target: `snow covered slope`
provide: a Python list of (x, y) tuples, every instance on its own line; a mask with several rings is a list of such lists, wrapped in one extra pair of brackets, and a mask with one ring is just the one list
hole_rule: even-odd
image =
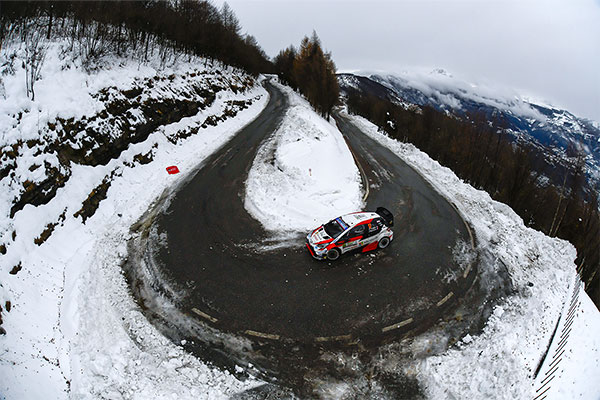
[(336, 127), (319, 116), (304, 99), (288, 87), (277, 84), (280, 90), (286, 93), (290, 106), (280, 126), (273, 136), (261, 146), (249, 174), (246, 184), (245, 207), (254, 218), (261, 222), (266, 229), (284, 234), (298, 231), (304, 233), (340, 215), (362, 210), (363, 206), (360, 175), (352, 155), (341, 134)]
[[(42, 79), (36, 83), (36, 101), (25, 97), (25, 76), (21, 66), (22, 48), (2, 48), (2, 94), (0, 100), (0, 249), (0, 300), (1, 312), (0, 357), (0, 398), (28, 399), (51, 398), (224, 398), (258, 384), (253, 379), (243, 382), (229, 374), (209, 367), (166, 339), (146, 320), (130, 295), (120, 266), (125, 256), (129, 228), (161, 193), (192, 173), (204, 159), (262, 111), (269, 95), (253, 78), (240, 71), (199, 59), (177, 62), (167, 67), (158, 67), (159, 63), (140, 64), (134, 60), (111, 58), (104, 60), (104, 68), (89, 75), (65, 56), (60, 42), (51, 46), (42, 70)], [(170, 176), (164, 168), (176, 164), (182, 173)]]
[(354, 88), (367, 93), (372, 93), (407, 107), (428, 106), (463, 117), (468, 113), (483, 113), (489, 121), (501, 120), (516, 139), (525, 140), (549, 152), (549, 156), (563, 161), (568, 157), (567, 151), (570, 144), (580, 144), (586, 155), (588, 174), (596, 186), (600, 184), (600, 123), (577, 117), (569, 112), (553, 106), (540, 104), (507, 90), (483, 85), (477, 85), (460, 80), (443, 70), (438, 69), (426, 73), (413, 71), (396, 74), (361, 72), (354, 74), (341, 74), (337, 76), (343, 91)]
[[(126, 255), (130, 227), (155, 199), (194, 172), (196, 167), (262, 110), (268, 97), (264, 89), (243, 73), (218, 65), (201, 66), (204, 60), (193, 60), (162, 68), (125, 59), (107, 60), (107, 68), (89, 75), (60, 55), (58, 46), (49, 53), (34, 103), (26, 98), (19, 49), (3, 49), (1, 66), (13, 66), (3, 76), (0, 103), (0, 214), (0, 301), (2, 321), (0, 339), (0, 397), (26, 399), (51, 398), (197, 398), (224, 399), (261, 384), (252, 378), (245, 381), (208, 366), (167, 340), (148, 322), (130, 296), (120, 266)], [(573, 262), (576, 253), (571, 245), (527, 228), (510, 209), (460, 181), (454, 174), (411, 146), (389, 140), (365, 120), (356, 119), (370, 135), (398, 153), (436, 186), (474, 224), (482, 251), (495, 255), (489, 269), (505, 263), (515, 292), (499, 303), (481, 335), (464, 337), (459, 345), (442, 352), (432, 351), (434, 338), (425, 334), (414, 339), (414, 347), (423, 350), (411, 366), (399, 365), (384, 348), (381, 369), (406, 369), (424, 383), (431, 398), (533, 398), (543, 381), (532, 378), (545, 352), (549, 354), (538, 375), (554, 370), (553, 357), (560, 345), (566, 353), (548, 395), (597, 399), (598, 347), (599, 316), (583, 293), (579, 294), (581, 305), (572, 314), (570, 304), (577, 285)], [(286, 154), (286, 148), (303, 155), (311, 153), (318, 141), (307, 134), (313, 129), (281, 131), (271, 149), (281, 154), (278, 163), (290, 177), (306, 173), (309, 161)], [(333, 197), (355, 201), (360, 191), (347, 154), (332, 130), (326, 142), (328, 150), (339, 149), (339, 161), (350, 168), (347, 181)], [(257, 192), (275, 194), (278, 206), (292, 204), (299, 190), (308, 202), (314, 187), (299, 187), (272, 193), (259, 186)], [(569, 324), (572, 328), (567, 346), (557, 342), (547, 349), (556, 327), (558, 338)], [(325, 187), (328, 174), (317, 172), (315, 187)], [(170, 176), (164, 168), (176, 164), (182, 173)], [(294, 129), (304, 123), (291, 115), (289, 122)], [(337, 393), (341, 398), (349, 385), (342, 383)], [(299, 227), (301, 218), (281, 223)], [(326, 127), (306, 116), (320, 130)], [(12, 64), (6, 57), (15, 52)]]
[[(524, 225), (522, 219), (507, 206), (491, 199), (485, 191), (477, 190), (463, 182), (449, 169), (442, 166), (412, 145), (396, 141), (379, 132), (376, 126), (359, 116), (349, 116), (368, 135), (393, 151), (427, 179), (443, 195), (456, 206), (467, 221), (474, 227), (482, 260), (479, 274), (497, 274), (501, 266), (506, 267), (514, 291), (496, 305), (482, 332), (477, 336), (466, 335), (455, 346), (451, 346), (440, 352), (440, 343), (448, 343), (447, 332), (427, 332), (411, 340), (415, 361), (411, 364), (402, 366), (406, 373), (415, 376), (426, 388), (428, 397), (432, 399), (532, 399), (544, 391), (547, 399), (576, 398), (594, 400), (600, 396), (600, 386), (597, 378), (600, 372), (600, 314), (581, 287), (574, 262), (576, 255), (574, 247), (566, 241), (549, 237)], [(552, 383), (542, 387), (549, 379), (544, 380), (548, 371), (553, 373)], [(382, 369), (398, 367), (382, 360)], [(558, 368), (557, 354), (563, 357)]]

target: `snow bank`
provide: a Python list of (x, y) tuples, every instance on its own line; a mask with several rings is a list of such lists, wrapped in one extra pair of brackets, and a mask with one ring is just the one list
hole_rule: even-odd
[[(228, 373), (211, 368), (166, 339), (144, 318), (139, 307), (131, 298), (120, 265), (125, 257), (129, 228), (164, 190), (174, 186), (194, 171), (205, 158), (229, 140), (237, 131), (260, 113), (268, 101), (268, 94), (261, 86), (245, 92), (221, 90), (212, 105), (197, 114), (172, 124), (162, 126), (141, 143), (132, 144), (116, 158), (95, 167), (71, 164), (71, 177), (47, 204), (35, 207), (28, 204), (11, 219), (2, 221), (0, 236), (7, 245), (1, 264), (0, 302), (5, 335), (0, 335), (0, 397), (20, 399), (61, 398), (205, 398), (224, 398), (257, 385), (256, 380), (241, 381)], [(2, 76), (6, 96), (0, 100), (0, 116), (3, 144), (37, 136), (38, 128), (60, 115), (66, 118), (98, 111), (101, 106), (94, 94), (106, 86), (128, 89), (132, 81), (151, 76), (174, 76), (170, 89), (176, 91), (186, 83), (177, 77), (188, 72), (202, 72), (203, 77), (232, 80), (249, 78), (240, 72), (217, 65), (202, 66), (202, 59), (180, 62), (162, 70), (127, 59), (107, 59), (109, 66), (93, 75), (87, 75), (56, 54), (50, 53), (42, 71), (42, 80), (37, 83), (35, 103), (25, 97), (25, 80), (18, 61), (15, 73)], [(106, 195), (94, 215), (83, 224), (80, 218), (72, 216), (106, 175), (114, 177)], [(209, 115), (222, 115), (234, 101), (253, 100), (252, 105), (216, 125), (200, 126)], [(16, 194), (6, 182), (10, 177), (2, 180), (3, 192), (0, 198), (0, 210), (7, 213)], [(56, 223), (53, 234), (39, 246), (33, 242), (48, 224)], [(185, 139), (174, 140), (178, 133), (191, 127), (198, 127), (198, 133)], [(144, 164), (134, 161), (138, 154), (152, 154), (152, 161)], [(176, 164), (182, 173), (169, 176), (164, 168)], [(19, 163), (31, 162), (25, 150), (19, 157)], [(16, 264), (23, 268), (15, 274), (8, 274)], [(20, 177), (18, 169), (13, 180)]]
[[(194, 172), (201, 161), (221, 146), (265, 107), (268, 97), (264, 89), (257, 87), (247, 92), (221, 91), (212, 105), (195, 115), (156, 129), (144, 142), (133, 144), (107, 164), (94, 167), (72, 164), (69, 180), (45, 206), (27, 205), (12, 218), (5, 218), (21, 179), (36, 181), (45, 179), (33, 162), (56, 164), (58, 159), (22, 144), (15, 172), (17, 187), (3, 184), (0, 194), (0, 239), (7, 244), (0, 266), (0, 304), (5, 335), (0, 335), (0, 397), (26, 399), (49, 398), (224, 398), (260, 384), (255, 380), (241, 381), (228, 373), (211, 368), (164, 338), (145, 318), (130, 296), (120, 266), (125, 256), (130, 227), (158, 196)], [(375, 127), (361, 118), (354, 118), (364, 131), (399, 155), (434, 184), (474, 226), (482, 252), (493, 254), (508, 268), (515, 293), (497, 305), (483, 332), (477, 337), (468, 336), (448, 352), (417, 360), (418, 376), (432, 398), (533, 398), (536, 388), (533, 376), (571, 292), (576, 289), (574, 266), (575, 250), (571, 245), (527, 228), (512, 210), (460, 181), (454, 174), (412, 146), (393, 141), (377, 132)], [(262, 146), (248, 177), (246, 205), (267, 228), (277, 232), (310, 229), (334, 216), (362, 208), (359, 174), (338, 130), (308, 110), (306, 103), (288, 91), (292, 107), (276, 134)], [(5, 154), (12, 153), (7, 144), (39, 138), (39, 128), (58, 117), (80, 117), (102, 110), (98, 98), (91, 95), (108, 86), (126, 89), (131, 81), (158, 75), (174, 76), (172, 91), (186, 83), (176, 77), (200, 67), (202, 60), (178, 63), (163, 70), (124, 59), (113, 59), (109, 67), (90, 76), (73, 67), (57, 53), (48, 54), (34, 103), (25, 97), (25, 81), (19, 61), (15, 63), (15, 73), (2, 76), (0, 107), (1, 144)], [(597, 399), (598, 389), (600, 317), (588, 297), (582, 293), (566, 354), (548, 397)], [(98, 184), (109, 174), (114, 178), (95, 214), (84, 223), (73, 215)], [(200, 127), (208, 116), (222, 114), (232, 101), (254, 99), (252, 105), (215, 126)], [(209, 65), (202, 74), (234, 80), (239, 72)], [(49, 224), (57, 224), (49, 238), (38, 246), (34, 241)], [(172, 140), (179, 132), (197, 126), (198, 133), (181, 140)], [(134, 162), (138, 154), (152, 154), (152, 162), (142, 164)], [(183, 173), (169, 176), (164, 167), (175, 164)]]
[[(515, 292), (497, 304), (482, 333), (474, 337), (467, 334), (457, 346), (441, 354), (419, 359), (416, 363), (417, 377), (425, 385), (429, 399), (466, 398), (473, 399), (530, 399), (535, 397), (534, 374), (546, 350), (560, 315), (565, 314), (570, 294), (580, 284), (575, 272), (576, 249), (568, 242), (547, 236), (525, 226), (521, 218), (507, 206), (491, 199), (486, 192), (478, 190), (463, 182), (450, 170), (442, 166), (412, 145), (398, 142), (379, 132), (376, 126), (359, 116), (348, 116), (368, 135), (393, 151), (428, 180), (457, 207), (464, 217), (474, 228), (479, 244), (479, 251), (491, 255), (507, 267)], [(586, 294), (581, 290), (582, 305), (573, 326), (573, 332), (566, 348), (571, 354), (566, 358), (546, 395), (550, 398), (574, 398), (597, 399), (600, 391), (597, 381), (600, 370), (600, 314)]]
[(308, 231), (340, 215), (361, 210), (363, 205), (360, 174), (350, 151), (338, 129), (314, 112), (308, 103), (288, 87), (277, 84), (280, 90), (284, 91), (289, 99), (290, 107), (277, 131), (260, 148), (249, 172), (246, 186), (245, 207), (252, 216), (263, 224), (267, 230), (280, 232)]

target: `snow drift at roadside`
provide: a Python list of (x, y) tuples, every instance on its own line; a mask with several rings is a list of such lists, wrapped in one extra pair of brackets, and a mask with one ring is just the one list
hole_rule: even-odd
[[(42, 71), (42, 79), (36, 85), (36, 102), (26, 99), (24, 72), (19, 62), (14, 62), (15, 70), (2, 76), (4, 95), (0, 102), (2, 163), (17, 165), (11, 174), (2, 179), (0, 237), (6, 246), (1, 265), (0, 301), (5, 335), (0, 335), (0, 397), (25, 399), (74, 397), (81, 398), (224, 398), (257, 385), (257, 380), (240, 381), (230, 374), (210, 367), (169, 341), (147, 321), (131, 297), (121, 269), (130, 227), (162, 192), (193, 172), (201, 162), (259, 114), (267, 103), (268, 93), (243, 72), (197, 58), (159, 69), (159, 61), (141, 65), (137, 61), (117, 58), (105, 59), (105, 68), (89, 75), (70, 60), (60, 57), (60, 43), (51, 47)], [(101, 99), (112, 97), (123, 104), (138, 96), (142, 108), (148, 99), (186, 98), (191, 101), (211, 97), (196, 114), (162, 124), (141, 142), (131, 143), (112, 159), (98, 165), (69, 164), (67, 180), (44, 205), (27, 204), (9, 219), (12, 203), (22, 192), (24, 182), (45, 182), (45, 174), (61, 161), (46, 144), (56, 141), (56, 132), (50, 128), (58, 118), (77, 121), (93, 115), (107, 116), (102, 110), (110, 104)], [(100, 191), (100, 183), (108, 177), (105, 196), (85, 222), (75, 215), (85, 201)], [(100, 135), (121, 135), (119, 123), (96, 126)], [(135, 128), (143, 114), (131, 107), (122, 114)], [(74, 132), (75, 147), (94, 139), (83, 132)], [(175, 164), (182, 172), (177, 175), (168, 175), (164, 167)], [(17, 61), (21, 50), (2, 48), (3, 56), (15, 51)], [(250, 88), (239, 90), (243, 82), (253, 82)], [(42, 240), (39, 232), (49, 232), (49, 236)], [(133, 91), (132, 85), (143, 85)], [(10, 312), (4, 305), (11, 303)]]
[(414, 338), (414, 347), (430, 350), (404, 369), (418, 371), (417, 377), (427, 389), (428, 397), (434, 399), (457, 398), (482, 399), (523, 399), (534, 398), (548, 387), (542, 387), (545, 370), (534, 380), (535, 372), (547, 348), (560, 316), (567, 315), (571, 293), (576, 292), (583, 298), (575, 312), (570, 338), (562, 340), (566, 354), (550, 388), (545, 394), (548, 399), (572, 398), (597, 399), (600, 389), (597, 377), (600, 372), (600, 335), (600, 314), (584, 291), (576, 274), (576, 250), (569, 242), (556, 238), (551, 238), (538, 231), (526, 227), (520, 217), (509, 207), (492, 199), (488, 193), (474, 188), (461, 180), (449, 169), (444, 167), (411, 144), (398, 142), (379, 132), (377, 127), (362, 117), (346, 115), (369, 136), (390, 149), (427, 179), (441, 194), (454, 204), (475, 230), (479, 251), (489, 254), (507, 268), (514, 292), (494, 306), (493, 312), (482, 332), (474, 337), (467, 335), (455, 346), (440, 354), (436, 354), (434, 341), (427, 333)]
[(361, 210), (363, 206), (360, 174), (350, 151), (338, 129), (318, 115), (306, 101), (288, 87), (277, 84), (278, 88), (286, 93), (290, 103), (290, 107), (277, 131), (260, 148), (248, 176), (246, 186), (245, 207), (252, 216), (263, 224), (267, 230), (281, 232), (308, 231), (340, 215)]

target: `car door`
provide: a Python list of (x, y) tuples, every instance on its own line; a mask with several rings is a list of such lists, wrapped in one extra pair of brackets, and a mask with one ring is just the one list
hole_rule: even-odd
[(358, 246), (365, 246), (373, 242), (378, 240), (378, 236), (382, 229), (382, 223), (381, 219), (376, 219), (364, 224), (365, 229), (361, 239)]
[(367, 230), (367, 226), (365, 224), (356, 226), (349, 231), (345, 236), (347, 236), (347, 241), (344, 245), (344, 250), (352, 250), (360, 246), (365, 234)]
[(368, 242), (371, 242), (377, 238), (383, 227), (383, 222), (381, 218), (377, 218), (367, 224), (367, 231), (364, 237), (368, 239)]

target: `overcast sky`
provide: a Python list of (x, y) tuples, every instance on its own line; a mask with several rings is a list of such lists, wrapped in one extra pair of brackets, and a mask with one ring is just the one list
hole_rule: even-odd
[[(282, 49), (292, 44), (298, 46), (302, 37), (316, 30), (326, 50), (331, 51), (339, 71), (358, 70), (380, 70), (393, 73), (416, 68), (443, 68), (458, 78), (473, 82), (514, 90), (519, 93), (569, 110), (577, 115), (600, 121), (600, 0), (512, 0), (508, 1), (482, 0), (343, 1), (339, 0), (304, 1), (278, 0), (227, 0), (240, 21), (243, 31), (254, 36), (268, 55), (272, 58)], [(224, 0), (212, 0), (219, 7)]]

